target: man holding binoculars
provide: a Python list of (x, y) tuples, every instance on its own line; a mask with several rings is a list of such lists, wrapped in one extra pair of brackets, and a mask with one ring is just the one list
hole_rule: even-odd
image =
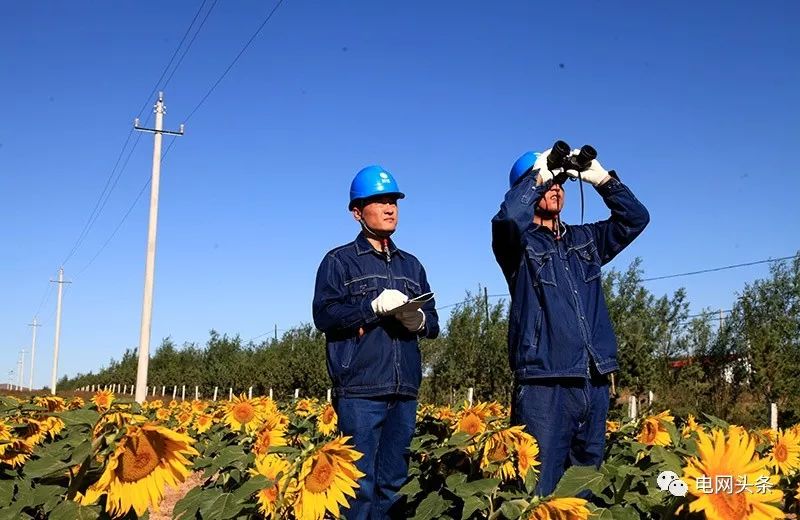
[[(600, 465), (604, 453), (606, 421), (609, 404), (609, 374), (618, 369), (616, 339), (609, 317), (601, 282), (601, 266), (609, 262), (641, 233), (649, 221), (648, 211), (619, 179), (614, 171), (606, 171), (595, 158), (597, 153), (590, 145), (573, 151), (562, 141), (557, 141), (553, 148), (539, 155), (529, 152), (519, 158), (510, 172), (510, 188), (499, 211), (492, 220), (492, 249), (508, 283), (511, 296), (508, 338), (509, 358), (515, 381), (511, 415), (513, 424), (522, 424), (536, 439), (540, 447), (541, 463), (536, 493), (541, 496), (551, 494), (567, 467), (574, 465)], [(564, 225), (560, 218), (565, 198), (563, 182), (578, 179), (593, 186), (611, 211), (610, 218), (590, 224)]]

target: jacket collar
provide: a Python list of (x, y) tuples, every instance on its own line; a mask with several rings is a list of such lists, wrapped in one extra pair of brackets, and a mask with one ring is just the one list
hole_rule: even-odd
[[(358, 255), (361, 255), (371, 253), (380, 254), (382, 253), (374, 249), (374, 248), (367, 239), (363, 232), (360, 232), (354, 242), (356, 251)], [(404, 257), (402, 251), (397, 248), (391, 238), (389, 238), (388, 245), (391, 256), (395, 256)]]

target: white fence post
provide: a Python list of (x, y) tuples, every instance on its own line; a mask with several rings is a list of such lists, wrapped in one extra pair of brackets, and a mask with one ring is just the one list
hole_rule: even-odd
[(184, 401), (185, 401), (185, 389), (186, 385), (182, 385), (182, 389), (181, 400)]
[(229, 399), (227, 400), (231, 401), (233, 396), (233, 394), (232, 387), (229, 387)]
[(271, 401), (273, 398), (273, 390), (271, 387), (269, 390), (269, 397)]
[(326, 398), (327, 402), (331, 402), (331, 390), (329, 387), (327, 390), (327, 396)]
[(473, 406), (474, 392), (474, 388), (469, 386), (467, 394), (467, 400), (469, 404), (469, 406)]
[(172, 400), (176, 400), (177, 390), (177, 385), (174, 385), (173, 390), (172, 396)]
[(195, 400), (199, 400), (199, 387), (197, 386), (195, 386)]
[(214, 388), (213, 399), (213, 401), (215, 401), (217, 400), (218, 388), (216, 385)]
[(164, 385), (162, 385), (162, 392), (161, 396), (164, 397), (165, 395), (166, 390), (166, 386)]
[(630, 396), (629, 399), (629, 418), (633, 420), (635, 420), (637, 416), (637, 400), (636, 396)]
[(773, 402), (770, 407), (770, 426), (772, 430), (778, 430), (778, 415), (777, 404)]
[(299, 399), (299, 393), (300, 389), (296, 387), (294, 395), (294, 399)]
[(252, 399), (252, 392), (253, 388), (251, 385), (248, 390), (248, 399)]
[(651, 407), (654, 401), (654, 395), (652, 391), (648, 391), (648, 406)]

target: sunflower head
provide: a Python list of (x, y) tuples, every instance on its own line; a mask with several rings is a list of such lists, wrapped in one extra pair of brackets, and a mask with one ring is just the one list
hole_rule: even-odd
[(224, 420), (234, 431), (239, 431), (243, 428), (249, 433), (254, 432), (262, 424), (264, 417), (257, 401), (246, 398), (243, 393), (241, 396), (235, 396), (227, 405)]
[(100, 390), (94, 394), (94, 395), (91, 399), (91, 401), (99, 411), (104, 411), (110, 409), (111, 405), (115, 399), (114, 393), (109, 390)]
[(800, 467), (800, 440), (793, 430), (777, 431), (772, 444), (771, 450), (768, 456), (768, 465), (772, 467), (775, 471), (785, 475), (793, 475)]
[(272, 416), (262, 423), (255, 435), (255, 441), (253, 449), (256, 454), (262, 456), (266, 455), (271, 447), (285, 446), (287, 443), (285, 437), (285, 428), (278, 420), (277, 416)]
[(331, 435), (336, 431), (337, 425), (337, 415), (332, 405), (329, 403), (318, 413), (317, 422), (318, 430), (324, 435)]
[(316, 405), (314, 401), (310, 399), (299, 399), (296, 403), (295, 408), (295, 412), (298, 416), (303, 417), (309, 416), (315, 412)]
[[(689, 505), (690, 512), (703, 512), (707, 518), (718, 519), (753, 518), (783, 518), (783, 513), (771, 503), (779, 503), (783, 496), (779, 489), (766, 490), (767, 486), (772, 489), (777, 483), (778, 477), (770, 475), (767, 466), (767, 460), (759, 457), (755, 450), (755, 439), (739, 428), (731, 428), (726, 432), (720, 429), (715, 429), (709, 434), (703, 431), (697, 432), (698, 456), (690, 458), (683, 472), (683, 478), (688, 486), (688, 491), (695, 499)], [(751, 488), (759, 482), (765, 485), (763, 492), (756, 492)]]
[(667, 410), (654, 416), (647, 417), (643, 420), (641, 430), (637, 438), (638, 442), (648, 445), (668, 446), (671, 442), (670, 436), (666, 426), (668, 424), (674, 424), (674, 419)]
[(346, 506), (347, 502), (346, 496), (355, 497), (355, 490), (358, 486), (356, 481), (365, 475), (357, 469), (355, 463), (363, 455), (347, 445), (348, 437), (341, 437), (325, 444), (303, 462), (301, 469), (293, 488), (296, 498), (294, 503), (295, 517), (322, 519), (328, 511), (337, 519), (340, 515), (340, 506)]
[(277, 505), (281, 495), (286, 488), (289, 477), (290, 465), (288, 461), (276, 455), (256, 456), (255, 463), (255, 468), (250, 470), (250, 475), (262, 475), (271, 481), (271, 484), (257, 492), (257, 498), (260, 512), (269, 518), (271, 515), (275, 515), (277, 511)]
[(123, 516), (133, 508), (138, 516), (142, 516), (149, 506), (157, 507), (163, 496), (165, 485), (176, 486), (185, 479), (188, 474), (189, 456), (195, 456), (199, 453), (191, 446), (195, 440), (153, 423), (148, 423), (140, 426), (128, 426), (126, 432), (106, 462), (106, 467), (99, 480), (90, 486), (84, 496), (96, 499), (103, 494), (107, 494), (106, 509), (112, 516)]
[(683, 427), (681, 433), (682, 437), (686, 438), (691, 436), (693, 432), (702, 431), (703, 429), (701, 425), (696, 422), (695, 416), (689, 413), (686, 423)]
[(78, 396), (74, 396), (70, 401), (68, 406), (69, 410), (74, 410), (83, 408), (85, 405), (84, 399)]
[(56, 396), (36, 396), (33, 400), (34, 404), (41, 407), (45, 408), (50, 412), (59, 412), (65, 410), (66, 408), (65, 402), (63, 398)]
[(194, 422), (194, 427), (197, 433), (205, 433), (213, 424), (213, 416), (209, 414), (203, 413), (195, 417)]
[(4, 465), (12, 468), (16, 468), (23, 465), (29, 459), (33, 449), (32, 445), (21, 439), (12, 439), (6, 442), (0, 443), (0, 466)]
[(586, 506), (587, 500), (579, 498), (573, 498), (554, 498), (540, 503), (533, 509), (528, 517), (528, 520), (553, 520), (557, 519), (572, 520), (588, 520), (590, 512)]

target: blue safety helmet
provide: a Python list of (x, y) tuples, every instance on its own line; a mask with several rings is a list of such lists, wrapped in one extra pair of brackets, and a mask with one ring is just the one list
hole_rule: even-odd
[(509, 175), (509, 187), (513, 187), (534, 165), (536, 161), (541, 154), (537, 152), (530, 151), (525, 153), (516, 160), (511, 169)]
[(384, 170), (381, 166), (375, 165), (371, 165), (360, 170), (356, 175), (351, 183), (349, 209), (352, 210), (359, 202), (371, 197), (385, 195), (394, 195), (400, 200), (406, 196), (399, 191), (399, 187), (391, 174)]

